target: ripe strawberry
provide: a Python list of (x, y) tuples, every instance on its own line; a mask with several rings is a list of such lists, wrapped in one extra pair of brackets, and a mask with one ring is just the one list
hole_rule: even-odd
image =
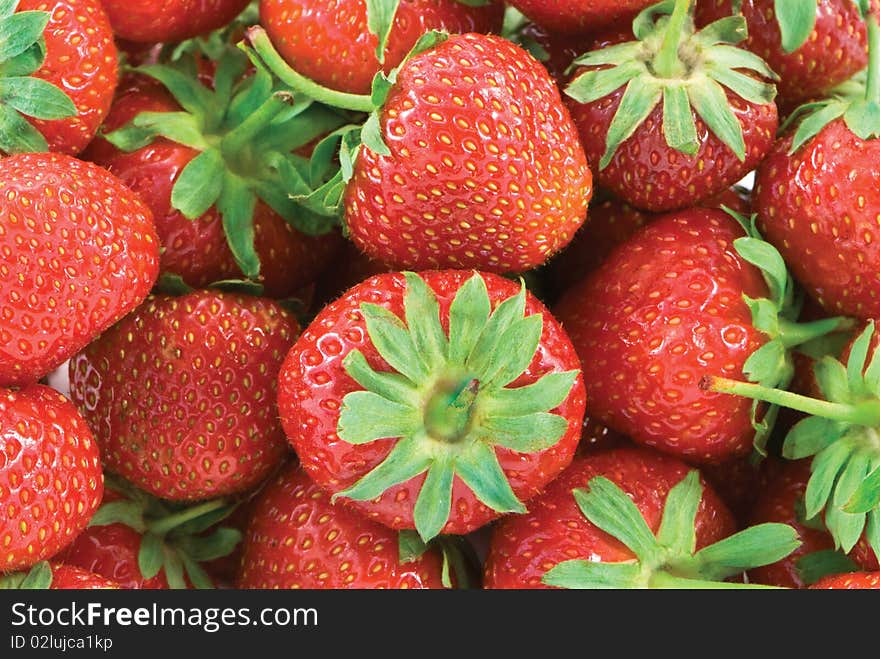
[(0, 10), (0, 42), (6, 44), (0, 52), (0, 85), (5, 91), (0, 106), (3, 128), (0, 132), (0, 154), (50, 150), (71, 155), (79, 153), (95, 135), (110, 106), (117, 81), (117, 53), (109, 23), (99, 0), (17, 0), (5, 3)]
[(590, 52), (574, 61), (579, 66), (566, 90), (571, 112), (598, 184), (637, 208), (656, 212), (689, 207), (723, 191), (753, 169), (772, 146), (778, 122), (774, 86), (764, 81), (775, 76), (765, 63), (750, 52), (733, 47), (743, 36), (744, 19), (734, 16), (696, 33), (688, 9), (689, 0), (676, 0), (671, 16), (652, 7), (634, 23), (639, 27), (638, 40)]
[[(471, 6), (457, 0), (404, 0), (394, 11), (387, 0), (370, 3), (359, 0), (260, 0), (260, 20), (273, 42), (288, 63), (299, 72), (319, 83), (340, 91), (358, 94), (369, 94), (373, 77), (381, 70), (388, 73), (399, 64), (424, 33), (431, 30), (443, 30), (451, 33), (500, 32), (504, 10), (503, 3), (494, 1), (485, 6)], [(384, 43), (381, 57), (377, 56), (380, 40)], [(369, 4), (376, 8), (376, 14), (370, 15)]]
[(722, 211), (696, 208), (669, 214), (653, 221), (616, 249), (599, 268), (567, 292), (553, 310), (569, 334), (582, 362), (594, 369), (586, 380), (588, 415), (639, 443), (697, 462), (721, 462), (748, 453), (754, 440), (760, 447), (768, 432), (766, 427), (756, 436), (756, 409), (743, 401), (700, 390), (701, 378), (708, 373), (738, 375), (745, 371), (759, 381), (787, 383), (793, 371), (786, 348), (837, 326), (838, 318), (802, 326), (794, 326), (793, 286), (780, 256), (756, 237), (746, 237), (735, 219)]
[[(159, 136), (148, 145), (126, 152), (103, 139), (96, 139), (83, 156), (108, 169), (139, 194), (152, 211), (162, 248), (161, 273), (176, 274), (192, 287), (205, 287), (215, 282), (246, 277), (231, 247), (238, 249), (234, 239), (227, 235), (238, 230), (225, 224), (218, 200), (198, 216), (188, 217), (174, 205), (182, 205), (176, 197), (175, 188), (187, 168), (204, 150)], [(252, 247), (260, 265), (259, 278), (266, 295), (278, 298), (288, 297), (313, 281), (338, 249), (342, 241), (337, 231), (314, 237), (300, 232), (262, 200), (257, 200), (253, 212), (253, 230)], [(168, 117), (178, 116), (183, 109), (165, 87), (155, 80), (142, 75), (124, 78), (103, 129), (108, 134), (123, 127), (143, 113), (169, 113)], [(213, 76), (208, 70), (202, 78), (213, 86)], [(154, 122), (163, 116), (151, 114)]]
[(262, 481), (284, 457), (286, 445), (275, 406), (277, 372), (298, 331), (298, 325), (288, 312), (271, 300), (199, 290), (179, 298), (154, 296), (70, 361), (71, 395), (97, 436), (106, 469), (121, 476), (138, 487), (158, 497), (175, 501), (198, 500), (245, 491)]
[(880, 589), (880, 572), (862, 572), (858, 573), (849, 573), (825, 577), (811, 586), (812, 589), (844, 589), (851, 590), (860, 589)]
[(214, 582), (204, 568), (208, 562), (231, 554), (241, 541), (241, 532), (224, 524), (226, 517), (234, 512), (236, 504), (218, 500), (200, 503), (188, 508), (160, 501), (124, 483), (109, 479), (102, 504), (88, 526), (66, 549), (56, 556), (56, 560), (111, 580), (123, 589), (214, 588)]
[(119, 37), (130, 41), (151, 43), (158, 42), (177, 42), (209, 32), (230, 23), (248, 4), (250, 0), (164, 0), (160, 3), (154, 2), (141, 2), (133, 3), (122, 0), (101, 0), (115, 34)]
[(509, 3), (539, 25), (552, 31), (562, 33), (587, 34), (631, 19), (640, 11), (652, 4), (652, 0), (620, 0), (616, 2), (605, 0), (513, 0)]
[(101, 167), (58, 154), (23, 154), (0, 159), (0, 178), (3, 182), (3, 193), (0, 197), (0, 369), (0, 386), (31, 383), (49, 373), (142, 301), (158, 277), (159, 248), (150, 211), (132, 191)]
[[(730, 538), (736, 527), (731, 515), (717, 495), (700, 478), (699, 473), (678, 460), (643, 449), (616, 449), (577, 459), (534, 500), (530, 513), (505, 518), (494, 528), (485, 568), (485, 588), (541, 588), (549, 586), (572, 588), (625, 588), (666, 587), (693, 588), (738, 575), (748, 566), (759, 565), (785, 555), (797, 546), (793, 531), (784, 525), (767, 525), (750, 529)], [(746, 549), (751, 540), (758, 548)], [(712, 544), (713, 550), (698, 551)]]
[[(821, 0), (813, 3), (814, 11), (800, 12), (804, 6), (809, 7), (809, 3), (777, 3), (772, 0), (741, 0), (738, 12), (747, 20), (748, 36), (741, 46), (760, 56), (780, 78), (777, 85), (779, 94), (788, 105), (822, 94), (851, 77), (867, 64), (867, 47), (866, 28), (856, 3), (851, 0)], [(696, 7), (696, 20), (699, 25), (705, 25), (732, 14), (732, 0), (701, 0)], [(785, 13), (777, 15), (777, 9)]]
[(316, 485), (297, 464), (291, 464), (262, 491), (255, 502), (244, 542), (244, 552), (236, 587), (247, 589), (438, 588), (442, 588), (441, 559), (436, 551), (428, 551), (413, 561), (405, 562), (399, 552), (398, 534), (384, 526), (371, 521), (342, 505), (333, 505), (328, 494)]
[(0, 577), (0, 590), (5, 589), (100, 590), (121, 588), (118, 583), (77, 567), (54, 562), (43, 561), (38, 563), (27, 573), (16, 573)]
[(525, 511), (523, 504), (570, 463), (580, 436), (584, 401), (578, 361), (566, 334), (539, 301), (516, 284), (498, 276), (458, 270), (378, 275), (365, 281), (322, 310), (287, 355), (280, 374), (279, 407), (284, 428), (308, 475), (336, 498), (348, 498), (359, 513), (397, 529), (416, 529), (425, 541), (441, 533), (464, 534), (509, 511)]
[(101, 500), (103, 483), (98, 447), (87, 425), (71, 402), (54, 390), (41, 385), (33, 385), (20, 390), (0, 389), (0, 539), (0, 573), (29, 568), (44, 559), (55, 555), (85, 527)]
[(299, 198), (322, 203), (328, 215), (344, 206), (344, 222), (354, 243), (373, 259), (399, 267), (418, 269), (447, 268), (474, 268), (491, 272), (520, 272), (537, 266), (568, 243), (585, 218), (593, 182), (573, 124), (546, 69), (523, 49), (499, 37), (468, 33), (447, 38), (432, 33), (420, 41), (411, 57), (389, 78), (377, 76), (375, 93), (370, 96), (345, 95), (321, 87), (288, 69), (261, 29), (247, 32), (253, 50), (285, 83), (326, 103), (372, 113), (361, 128), (343, 136), (339, 170), (326, 184)]

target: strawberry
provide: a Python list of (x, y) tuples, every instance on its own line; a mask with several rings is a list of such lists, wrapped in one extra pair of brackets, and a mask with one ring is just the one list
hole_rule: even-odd
[(97, 140), (86, 155), (130, 183), (153, 210), (163, 248), (163, 274), (176, 274), (191, 286), (202, 287), (226, 279), (248, 280), (254, 293), (286, 298), (313, 281), (342, 242), (333, 222), (293, 203), (288, 193), (296, 192), (280, 179), (284, 171), (307, 168), (307, 160), (293, 152), (345, 123), (344, 117), (316, 104), (295, 104), (289, 92), (274, 90), (269, 72), (249, 69), (246, 55), (228, 44), (219, 48), (219, 62), (187, 54), (171, 64), (146, 64), (135, 70), (139, 75), (126, 80), (105, 126), (105, 140)]
[(592, 366), (591, 377), (585, 378), (589, 416), (642, 444), (697, 462), (717, 463), (748, 454), (753, 442), (762, 448), (771, 423), (757, 423), (757, 409), (743, 401), (704, 391), (699, 386), (705, 374), (730, 374), (738, 378), (743, 371), (766, 383), (787, 383), (794, 371), (786, 349), (838, 326), (839, 318), (795, 325), (794, 285), (778, 253), (753, 235), (747, 237), (735, 218), (721, 211), (695, 208), (657, 218), (620, 246), (588, 277), (570, 288), (553, 310), (573, 341), (583, 364)]
[(772, 146), (778, 122), (774, 86), (765, 81), (776, 76), (756, 55), (735, 47), (745, 34), (743, 17), (729, 17), (696, 32), (688, 10), (691, 0), (676, 0), (672, 14), (667, 16), (671, 3), (647, 9), (633, 24), (636, 40), (589, 52), (573, 62), (578, 66), (565, 92), (588, 159), (596, 174), (597, 183), (637, 208), (657, 212), (689, 207), (723, 191), (753, 169)]
[(616, 2), (604, 0), (513, 0), (509, 3), (539, 25), (551, 31), (566, 34), (586, 34), (621, 23), (633, 18), (639, 12), (652, 4), (652, 0), (620, 0)]
[[(867, 46), (866, 29), (856, 2), (849, 0), (813, 0), (809, 2), (775, 2), (771, 0), (741, 0), (738, 12), (745, 18), (748, 28), (748, 36), (741, 46), (760, 56), (780, 78), (777, 84), (779, 95), (788, 105), (822, 94), (851, 77), (867, 64)], [(696, 9), (696, 20), (699, 25), (705, 25), (732, 14), (732, 0), (699, 0)]]
[(0, 589), (100, 590), (121, 588), (118, 583), (77, 567), (53, 562), (40, 561), (28, 573), (16, 573), (0, 577)]
[(43, 385), (34, 385), (18, 390), (0, 389), (0, 530), (0, 573), (25, 569), (58, 553), (86, 526), (101, 500), (103, 483), (98, 447), (87, 425), (71, 402), (59, 393)]
[(144, 299), (158, 276), (159, 248), (151, 214), (138, 197), (114, 176), (98, 166), (58, 154), (21, 154), (0, 159), (0, 178), (3, 182), (3, 193), (0, 197), (0, 378), (0, 386), (34, 382), (57, 367)]
[(117, 54), (108, 20), (98, 0), (17, 0), (3, 3), (0, 13), (0, 69), (0, 86), (4, 91), (0, 98), (0, 154), (50, 150), (71, 155), (79, 153), (95, 135), (110, 106), (117, 81)]
[[(191, 287), (204, 287), (218, 281), (245, 278), (244, 273), (231, 247), (239, 250), (221, 211), (219, 200), (198, 216), (188, 217), (176, 206), (187, 208), (177, 197), (174, 189), (187, 168), (203, 151), (159, 135), (148, 145), (126, 152), (103, 139), (96, 139), (83, 156), (108, 169), (139, 194), (152, 211), (162, 247), (161, 273), (178, 275)], [(262, 200), (258, 200), (253, 210), (253, 244), (244, 246), (253, 250), (260, 265), (259, 280), (266, 295), (279, 298), (288, 297), (315, 279), (342, 242), (337, 231), (314, 237), (300, 232)], [(103, 129), (110, 134), (145, 113), (160, 121), (163, 113), (178, 115), (184, 110), (162, 84), (145, 76), (130, 76), (123, 80)], [(206, 78), (213, 83), (213, 75)], [(227, 215), (230, 207), (224, 206)]]
[(259, 483), (284, 458), (286, 445), (275, 407), (276, 380), (280, 365), (298, 332), (298, 325), (288, 312), (271, 300), (199, 290), (179, 298), (155, 295), (70, 361), (71, 395), (95, 433), (107, 469), (157, 497), (176, 501), (199, 500), (245, 491)]
[(88, 526), (56, 559), (66, 564), (113, 581), (122, 589), (214, 588), (214, 582), (204, 569), (208, 562), (231, 554), (241, 541), (242, 532), (226, 525), (225, 520), (236, 508), (236, 504), (220, 500), (204, 502), (188, 507), (163, 502), (133, 488), (128, 484), (109, 478), (101, 506)]
[(734, 519), (713, 490), (702, 481), (699, 473), (678, 460), (643, 449), (617, 449), (578, 459), (533, 502), (530, 513), (505, 518), (494, 528), (485, 567), (486, 588), (540, 588), (550, 586), (569, 588), (722, 588), (721, 581), (741, 573), (745, 568), (780, 559), (798, 546), (792, 529), (780, 524), (768, 524), (731, 535), (735, 529)]
[(362, 126), (352, 128), (341, 138), (340, 165), (328, 182), (297, 197), (331, 215), (342, 211), (344, 224), (356, 245), (373, 259), (399, 267), (419, 269), (446, 268), (474, 268), (491, 272), (521, 272), (537, 266), (568, 243), (585, 218), (593, 182), (573, 124), (546, 69), (523, 49), (499, 37), (471, 33), (448, 37), (429, 33), (418, 43), (410, 57), (388, 77), (379, 74), (372, 96), (342, 94), (317, 85), (286, 66), (262, 30), (254, 28), (247, 33), (253, 54), (295, 90), (335, 106), (371, 113)]
[(143, 2), (131, 3), (124, 0), (101, 0), (115, 34), (120, 38), (135, 42), (177, 42), (209, 32), (229, 23), (246, 8), (250, 0), (163, 0), (163, 2)]
[(583, 382), (576, 356), (566, 334), (541, 303), (522, 287), (496, 275), (451, 270), (377, 275), (356, 286), (320, 312), (287, 355), (280, 374), (278, 400), (283, 426), (307, 474), (336, 499), (346, 499), (361, 514), (397, 529), (416, 529), (426, 542), (440, 533), (464, 534), (507, 512), (525, 510), (523, 504), (570, 463), (579, 439), (584, 407)]
[(830, 576), (824, 578), (812, 585), (811, 589), (844, 589), (848, 590), (863, 589), (880, 589), (880, 572), (856, 572)]
[(329, 495), (316, 485), (297, 464), (291, 464), (261, 492), (254, 504), (244, 543), (244, 552), (236, 587), (246, 589), (443, 588), (440, 555), (432, 549), (411, 561), (400, 551), (398, 535), (386, 527), (369, 520), (344, 506), (332, 504)]
[(260, 20), (273, 42), (288, 63), (298, 71), (319, 83), (340, 91), (357, 94), (370, 94), (372, 78), (380, 71), (388, 73), (399, 64), (424, 33), (431, 30), (441, 30), (453, 33), (484, 32), (500, 32), (504, 9), (503, 3), (492, 0), (485, 6), (477, 6), (457, 0), (407, 0), (398, 3), (386, 0), (260, 0)]

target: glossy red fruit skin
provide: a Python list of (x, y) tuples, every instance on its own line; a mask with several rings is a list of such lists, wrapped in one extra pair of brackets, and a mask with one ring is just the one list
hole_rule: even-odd
[(880, 589), (880, 572), (858, 572), (836, 575), (832, 575), (822, 578), (810, 587), (812, 589), (827, 589), (836, 590), (840, 589), (849, 590), (872, 589)]
[[(524, 589), (547, 588), (540, 580), (550, 568), (565, 560), (582, 559), (604, 562), (620, 562), (636, 558), (623, 544), (588, 521), (578, 507), (571, 492), (576, 488), (585, 488), (593, 477), (602, 476), (611, 480), (632, 498), (653, 532), (657, 533), (668, 491), (687, 475), (689, 467), (679, 460), (641, 448), (619, 448), (584, 457), (579, 457), (530, 504), (528, 514), (506, 516), (494, 528), (485, 565), (484, 587), (488, 589)], [(702, 480), (704, 490), (696, 520), (697, 549), (711, 544), (733, 533), (737, 529), (732, 515), (708, 484)]]
[(68, 118), (55, 120), (27, 119), (45, 136), (51, 151), (74, 156), (82, 151), (93, 138), (109, 110), (118, 78), (117, 51), (108, 19), (99, 0), (20, 0), (17, 11), (50, 11), (50, 20), (44, 32), (46, 59), (34, 76), (49, 82), (67, 94), (77, 108), (77, 115)]
[(753, 298), (767, 297), (766, 285), (759, 271), (739, 257), (731, 243), (745, 233), (735, 220), (722, 211), (696, 208), (659, 217), (617, 248), (597, 270), (566, 293), (553, 311), (568, 333), (584, 365), (588, 415), (639, 443), (697, 463), (717, 463), (749, 453), (754, 433), (750, 419), (751, 401), (700, 390), (699, 383), (703, 375), (717, 375), (740, 379), (745, 360), (768, 339), (752, 326), (750, 311), (743, 300), (743, 293)]
[(260, 19), (274, 45), (292, 67), (307, 77), (330, 88), (349, 93), (369, 94), (373, 77), (381, 70), (387, 74), (400, 64), (422, 35), (429, 30), (442, 30), (453, 34), (473, 32), (501, 32), (504, 4), (496, 1), (484, 7), (469, 7), (457, 0), (403, 0), (400, 4), (387, 42), (383, 65), (376, 57), (378, 39), (368, 30), (365, 0), (260, 0)]
[(123, 0), (101, 0), (116, 35), (121, 38), (136, 42), (177, 42), (206, 33), (226, 25), (246, 8), (249, 0), (162, 0), (158, 2), (127, 2)]
[(514, 0), (508, 3), (515, 7), (536, 23), (552, 31), (563, 33), (588, 34), (634, 17), (639, 11), (653, 4), (650, 0)]
[[(183, 169), (201, 152), (159, 136), (152, 144), (129, 153), (121, 151), (103, 139), (96, 139), (83, 156), (108, 169), (139, 194), (152, 211), (162, 248), (161, 272), (179, 274), (190, 286), (198, 288), (227, 279), (240, 279), (244, 276), (236, 263), (227, 241), (219, 211), (213, 206), (201, 216), (192, 221), (172, 207), (171, 198), (173, 188)], [(308, 236), (295, 229), (263, 202), (258, 201), (254, 217), (255, 247), (261, 262), (260, 279), (267, 296), (285, 299), (312, 282), (339, 250), (343, 241), (336, 231), (320, 236)], [(158, 83), (140, 76), (128, 76), (122, 83), (104, 127), (106, 133), (125, 125), (141, 112), (174, 112), (182, 109)]]
[(0, 386), (32, 383), (47, 374), (145, 299), (158, 274), (159, 246), (150, 211), (119, 179), (100, 167), (61, 154), (19, 154), (0, 159), (0, 181), (4, 181), (0, 202)]
[(792, 142), (791, 135), (779, 140), (757, 171), (753, 201), (760, 231), (780, 251), (793, 275), (827, 312), (865, 319), (880, 317), (880, 228), (876, 219), (880, 211), (880, 188), (875, 184), (880, 172), (880, 141), (858, 139), (840, 118), (830, 123), (792, 155), (787, 154)]
[(255, 501), (244, 541), (244, 551), (236, 586), (241, 589), (317, 589), (442, 588), (440, 556), (431, 550), (415, 561), (400, 565), (397, 533), (364, 517), (346, 506), (331, 504), (329, 495), (316, 485), (298, 465), (290, 464), (263, 490)]
[(277, 372), (299, 329), (295, 318), (272, 300), (232, 295), (214, 291), (197, 291), (181, 297), (152, 296), (135, 312), (117, 324), (70, 361), (71, 395), (96, 434), (106, 468), (156, 497), (178, 501), (200, 500), (242, 492), (258, 484), (285, 457), (287, 446), (275, 406)]
[[(748, 26), (748, 38), (738, 45), (761, 57), (780, 78), (777, 82), (778, 93), (788, 104), (820, 94), (849, 78), (867, 65), (867, 41), (865, 24), (856, 5), (848, 0), (818, 0), (815, 28), (803, 45), (792, 53), (784, 53), (773, 0), (742, 0), (740, 11)], [(699, 26), (732, 15), (732, 0), (702, 0), (696, 4), (696, 20)]]
[(696, 205), (730, 187), (758, 165), (773, 145), (778, 125), (777, 109), (774, 103), (759, 105), (748, 102), (729, 92), (727, 96), (731, 109), (742, 126), (745, 145), (745, 160), (741, 163), (732, 150), (711, 132), (699, 116), (695, 114), (697, 134), (700, 146), (695, 156), (689, 156), (667, 146), (662, 127), (662, 103), (657, 106), (631, 136), (620, 145), (607, 167), (599, 171), (598, 165), (605, 150), (608, 129), (620, 103), (624, 88), (620, 89), (596, 101), (584, 104), (567, 97), (567, 102), (598, 185), (612, 192), (621, 199), (640, 209), (655, 212), (664, 212)]
[(789, 588), (805, 588), (796, 564), (803, 555), (824, 550), (834, 549), (834, 541), (826, 531), (804, 525), (798, 513), (798, 506), (803, 500), (810, 474), (810, 460), (782, 461), (774, 460), (763, 465), (762, 481), (757, 502), (748, 518), (749, 524), (775, 522), (787, 524), (796, 530), (802, 544), (787, 557), (775, 563), (750, 570), (748, 575), (751, 582)]
[(19, 390), (0, 388), (0, 573), (24, 570), (58, 553), (85, 527), (100, 503), (103, 492), (103, 478), (98, 447), (86, 423), (69, 400), (49, 387), (33, 385)]
[(407, 269), (474, 268), (491, 272), (520, 272), (536, 267), (567, 244), (584, 221), (592, 191), (592, 177), (571, 120), (551, 76), (529, 53), (500, 37), (468, 34), (454, 36), (435, 48), (409, 60), (402, 69), (381, 113), (381, 130), (391, 155), (384, 157), (367, 148), (361, 149), (344, 196), (345, 220), (352, 240), (371, 258)]
[(53, 576), (50, 590), (95, 590), (118, 589), (122, 587), (114, 581), (80, 568), (70, 565), (54, 563), (51, 566)]
[[(336, 432), (342, 400), (347, 393), (362, 389), (344, 370), (342, 360), (354, 349), (359, 349), (373, 368), (382, 372), (391, 370), (367, 336), (360, 303), (367, 302), (382, 306), (403, 318), (404, 275), (395, 272), (369, 278), (323, 309), (305, 331), (286, 357), (279, 378), (279, 408), (284, 429), (305, 470), (322, 488), (331, 493), (346, 489), (383, 461), (396, 442), (391, 438), (354, 446), (338, 438)], [(570, 463), (580, 437), (584, 402), (583, 382), (579, 375), (567, 399), (553, 412), (569, 420), (568, 430), (556, 445), (539, 453), (522, 454), (498, 446), (495, 452), (516, 496), (525, 503)], [(525, 315), (542, 314), (544, 324), (540, 344), (531, 365), (511, 386), (518, 387), (533, 383), (545, 374), (581, 368), (565, 331), (536, 298), (527, 293)], [(413, 507), (424, 480), (424, 474), (391, 488), (373, 501), (349, 503), (361, 514), (396, 529), (414, 528)], [(451, 514), (442, 533), (462, 534), (475, 530), (500, 515), (477, 500), (458, 477), (453, 483)], [(426, 271), (419, 274), (438, 297), (441, 322), (447, 332), (449, 305), (460, 287), (474, 274), (470, 271)], [(503, 300), (518, 293), (519, 285), (499, 276), (483, 273), (493, 308)]]

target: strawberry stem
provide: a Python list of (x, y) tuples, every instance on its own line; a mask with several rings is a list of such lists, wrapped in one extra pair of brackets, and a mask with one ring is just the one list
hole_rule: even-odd
[(457, 386), (447, 388), (441, 387), (429, 400), (425, 409), (425, 428), (429, 435), (447, 442), (455, 442), (465, 436), (473, 414), (473, 404), (479, 390), (479, 381), (475, 379), (469, 379)]
[(164, 517), (149, 525), (149, 531), (154, 534), (162, 537), (172, 530), (188, 522), (228, 505), (226, 501), (219, 499), (217, 500), (209, 501), (183, 510), (178, 513)]
[(224, 156), (231, 157), (233, 162), (238, 161), (244, 151), (257, 135), (265, 129), (277, 115), (294, 102), (293, 95), (285, 91), (279, 91), (274, 93), (242, 123), (224, 137), (221, 143), (221, 148)]
[(793, 322), (779, 317), (778, 325), (779, 337), (787, 348), (792, 348), (822, 337), (832, 332), (845, 331), (854, 328), (855, 322), (852, 318), (837, 317), (803, 323)]
[(880, 427), (880, 399), (870, 399), (854, 404), (833, 403), (782, 390), (765, 387), (757, 384), (744, 382), (718, 377), (704, 377), (700, 384), (702, 389), (763, 401), (826, 419), (868, 427)]
[(659, 52), (654, 61), (654, 69), (657, 76), (663, 78), (673, 78), (681, 74), (682, 63), (679, 57), (679, 50), (682, 37), (684, 33), (684, 25), (689, 16), (690, 5), (692, 0), (676, 0), (673, 12), (665, 28), (665, 35)]
[(873, 13), (869, 13), (867, 19), (867, 31), (869, 58), (867, 72), (866, 99), (870, 102), (880, 103), (880, 60), (880, 27), (878, 27), (877, 18)]
[(252, 48), (269, 70), (294, 91), (302, 94), (314, 100), (336, 108), (361, 112), (370, 113), (375, 109), (371, 96), (347, 93), (338, 91), (322, 86), (292, 69), (274, 47), (264, 29), (259, 26), (253, 26), (246, 31), (244, 39), (244, 46)]

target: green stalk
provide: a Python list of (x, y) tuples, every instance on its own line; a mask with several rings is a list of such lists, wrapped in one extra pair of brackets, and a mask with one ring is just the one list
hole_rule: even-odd
[(459, 386), (450, 390), (442, 390), (434, 394), (427, 403), (425, 410), (425, 428), (431, 436), (449, 441), (455, 441), (465, 434), (472, 415), (472, 407), (479, 390), (479, 380), (471, 379), (464, 382)]
[(300, 93), (316, 101), (341, 109), (369, 113), (375, 110), (371, 96), (340, 92), (320, 85), (292, 69), (273, 46), (265, 30), (259, 26), (255, 26), (248, 29), (245, 34), (245, 43), (250, 45), (260, 57), (265, 65), (286, 85), (296, 92)]
[(793, 322), (782, 318), (779, 319), (779, 337), (785, 347), (790, 349), (826, 335), (831, 332), (848, 330), (854, 327), (855, 320), (844, 317), (837, 317), (802, 323)]
[(880, 30), (876, 17), (873, 13), (869, 13), (867, 20), (867, 31), (869, 58), (867, 72), (866, 98), (869, 102), (880, 103)]
[(682, 577), (678, 577), (662, 571), (653, 574), (650, 581), (650, 587), (664, 589), (682, 589), (686, 590), (691, 589), (697, 590), (730, 589), (734, 590), (749, 589), (773, 590), (779, 588), (769, 585), (745, 583), (712, 581)]
[(206, 514), (228, 505), (226, 501), (219, 499), (218, 500), (210, 501), (186, 509), (176, 514), (165, 517), (150, 525), (148, 530), (156, 535), (163, 536), (175, 528), (200, 517)]
[(654, 71), (657, 76), (663, 78), (671, 78), (679, 75), (682, 64), (678, 54), (685, 23), (689, 16), (690, 5), (693, 0), (676, 0), (673, 12), (665, 28), (665, 35), (660, 49), (654, 61)]
[(765, 387), (757, 384), (749, 383), (718, 377), (705, 377), (700, 384), (701, 388), (721, 393), (737, 395), (747, 398), (766, 402), (830, 420), (868, 427), (880, 427), (880, 400), (874, 399), (851, 405), (829, 402), (786, 391)]
[(234, 157), (243, 152), (244, 148), (282, 111), (293, 104), (293, 96), (288, 92), (280, 91), (274, 93), (255, 111), (244, 121), (222, 139), (221, 148), (225, 155), (229, 154)]

